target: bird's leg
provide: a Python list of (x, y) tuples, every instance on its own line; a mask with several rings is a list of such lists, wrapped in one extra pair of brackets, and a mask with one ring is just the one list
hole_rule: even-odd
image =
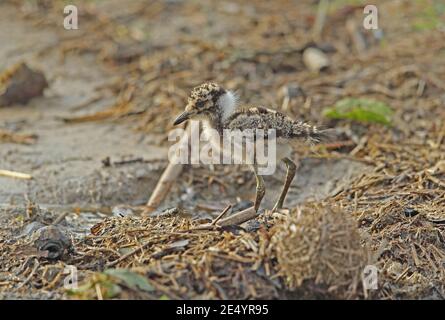
[(284, 203), (284, 201), (291, 183), (293, 179), (295, 176), (297, 167), (295, 163), (291, 160), (288, 158), (284, 158), (282, 159), (285, 164), (287, 168), (287, 172), (285, 182), (282, 190), (278, 200), (275, 205), (272, 211), (276, 211), (282, 208)]
[(258, 173), (257, 167), (254, 163), (254, 165), (251, 165), (251, 167), (255, 175), (256, 181), (256, 196), (254, 204), (255, 211), (258, 211), (260, 205), (263, 198), (265, 194), (265, 186), (263, 178)]

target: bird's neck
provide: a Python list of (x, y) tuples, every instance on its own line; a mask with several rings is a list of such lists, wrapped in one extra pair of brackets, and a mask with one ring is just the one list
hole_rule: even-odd
[(210, 113), (207, 115), (207, 119), (205, 119), (206, 125), (204, 125), (208, 128), (209, 128), (217, 130), (219, 134), (222, 134), (224, 125), (223, 124), (223, 115), (220, 109), (217, 108), (214, 112)]
[(221, 133), (224, 127), (224, 122), (236, 111), (237, 107), (238, 99), (235, 93), (230, 91), (226, 91), (218, 100), (216, 104), (216, 107), (213, 113), (209, 114), (209, 126)]
[(216, 112), (211, 117), (210, 122), (213, 128), (217, 129), (219, 131), (224, 127), (224, 123), (236, 110), (238, 102), (238, 98), (234, 92), (228, 90), (220, 96), (216, 104)]
[(218, 100), (217, 104), (221, 117), (221, 121), (224, 122), (225, 121), (236, 111), (238, 102), (238, 98), (234, 92), (227, 90)]

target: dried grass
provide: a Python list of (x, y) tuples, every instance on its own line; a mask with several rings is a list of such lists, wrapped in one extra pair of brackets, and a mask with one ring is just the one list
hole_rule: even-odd
[(296, 289), (309, 282), (317, 286), (326, 288), (327, 292), (334, 293), (339, 297), (351, 298), (356, 296), (361, 276), (367, 261), (367, 254), (362, 246), (356, 223), (348, 214), (341, 210), (317, 205), (309, 205), (302, 208), (294, 209), (289, 217), (275, 227), (275, 232), (272, 238), (272, 242), (277, 254), (279, 272), (285, 277), (287, 286), (291, 289)]

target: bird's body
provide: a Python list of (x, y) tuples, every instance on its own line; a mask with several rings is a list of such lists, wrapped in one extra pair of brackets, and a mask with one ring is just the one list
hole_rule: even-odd
[[(296, 121), (277, 111), (263, 107), (239, 107), (237, 97), (233, 92), (226, 90), (214, 83), (206, 83), (192, 90), (185, 112), (176, 119), (175, 125), (191, 118), (203, 120), (204, 132), (214, 148), (222, 152), (228, 147), (222, 143), (224, 134), (238, 132), (252, 142), (258, 139), (257, 135), (248, 135), (261, 131), (266, 141), (271, 138), (268, 134), (273, 134), (275, 141), (275, 159), (284, 161), (288, 169), (285, 186), (275, 208), (276, 210), (283, 205), (284, 199), (297, 167), (289, 158), (292, 152), (292, 142), (305, 141), (312, 143), (317, 143), (324, 139), (326, 132), (318, 130), (317, 128), (302, 121)], [(257, 195), (255, 204), (257, 210), (265, 191), (263, 180), (258, 174), (258, 165), (266, 165), (260, 161), (265, 159), (263, 155), (259, 156), (257, 146), (254, 142), (254, 150), (247, 150), (241, 145), (242, 152), (231, 154), (236, 163), (243, 163), (250, 164), (255, 174), (257, 181)], [(268, 144), (264, 143), (265, 153), (269, 156)], [(249, 152), (253, 152), (253, 162), (248, 161), (252, 158)]]
[[(293, 149), (292, 144), (298, 142), (302, 139), (316, 142), (317, 134), (312, 131), (316, 129), (302, 122), (297, 122), (286, 116), (274, 110), (261, 107), (240, 107), (235, 109), (224, 119), (219, 123), (213, 123), (208, 120), (203, 120), (204, 133), (209, 139), (215, 149), (219, 149), (222, 154), (224, 150), (222, 139), (224, 131), (233, 132), (238, 132), (254, 145), (253, 153), (255, 156), (255, 162), (261, 166), (267, 164), (262, 162), (266, 160), (264, 155), (273, 156), (269, 154), (270, 149), (268, 143), (263, 144), (265, 154), (258, 157), (255, 141), (248, 138), (246, 132), (254, 132), (260, 130), (264, 133), (264, 137), (267, 142), (269, 130), (273, 130), (275, 141), (274, 156), (278, 161), (286, 157), (290, 157)], [(234, 159), (232, 163), (241, 164), (239, 163), (248, 164), (251, 159), (248, 154), (245, 144), (239, 147), (243, 150), (241, 154), (231, 153)], [(220, 135), (213, 135), (211, 130), (216, 130)]]

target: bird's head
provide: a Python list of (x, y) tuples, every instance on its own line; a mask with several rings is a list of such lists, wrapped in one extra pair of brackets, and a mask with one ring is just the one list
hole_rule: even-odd
[(223, 116), (234, 109), (236, 105), (236, 96), (230, 91), (226, 90), (218, 84), (210, 82), (208, 82), (196, 87), (192, 90), (190, 95), (184, 112), (176, 118), (173, 125), (177, 125), (189, 119), (199, 119), (212, 118), (216, 115), (220, 115)]

